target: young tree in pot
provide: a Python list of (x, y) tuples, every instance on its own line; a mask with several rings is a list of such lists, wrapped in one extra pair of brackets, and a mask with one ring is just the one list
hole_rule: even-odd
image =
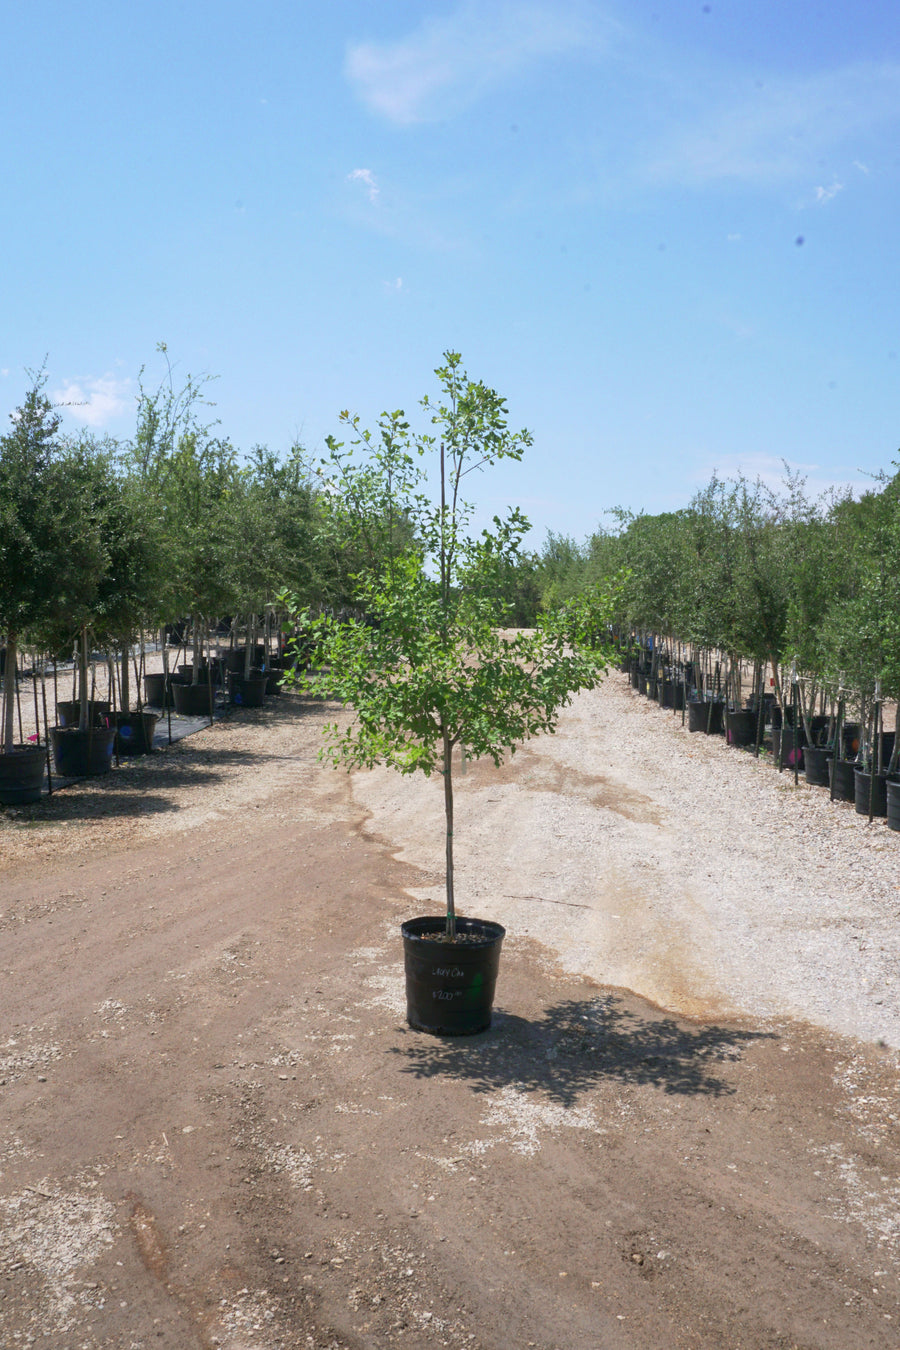
[(315, 535), (316, 524), (312, 475), (302, 449), (296, 444), (282, 460), (262, 446), (254, 446), (248, 464), (237, 472), (227, 513), (228, 547), (235, 564), (235, 604), (239, 612), (248, 614), (247, 637), (242, 676), (235, 672), (235, 693), (245, 701), (260, 679), (265, 689), (271, 660), (269, 623), (258, 632), (258, 616), (270, 612), (276, 590), (287, 587), (310, 602), (322, 593), (316, 583)]
[(724, 699), (720, 684), (721, 668), (719, 653), (730, 649), (732, 640), (731, 623), (734, 610), (734, 559), (733, 524), (726, 485), (714, 475), (708, 486), (694, 497), (685, 515), (684, 524), (685, 534), (683, 592), (684, 637), (692, 644), (694, 656), (695, 707), (692, 713), (692, 725), (708, 732), (723, 729), (722, 719)]
[(734, 610), (732, 626), (732, 649), (737, 659), (744, 658), (771, 667), (778, 701), (784, 702), (781, 667), (784, 659), (788, 600), (785, 532), (782, 527), (777, 499), (758, 478), (753, 484), (740, 475), (731, 487), (732, 510), (735, 529)]
[(45, 377), (41, 371), (35, 376), (22, 404), (11, 416), (12, 429), (0, 438), (0, 633), (4, 633), (6, 650), (0, 730), (0, 780), (3, 786), (0, 801), (10, 804), (39, 800), (45, 752), (41, 747), (15, 744), (16, 673), (20, 638), (47, 623), (55, 615), (60, 577), (68, 575), (79, 532), (66, 491), (59, 415), (43, 392)]
[(118, 752), (145, 752), (151, 748), (157, 716), (143, 712), (139, 663), (135, 660), (137, 712), (131, 712), (132, 691), (129, 664), (139, 632), (161, 625), (166, 612), (162, 607), (167, 559), (163, 536), (163, 524), (153, 496), (125, 465), (110, 464), (111, 472), (97, 486), (102, 495), (103, 537), (106, 565), (93, 605), (92, 628), (100, 643), (119, 655), (118, 697), (112, 688)]
[[(40, 587), (40, 596), (32, 601), (29, 628), (48, 649), (58, 650), (78, 639), (81, 680), (78, 728), (67, 728), (71, 733), (89, 728), (87, 678), (87, 630), (94, 617), (99, 586), (109, 567), (105, 536), (107, 490), (113, 473), (107, 447), (96, 447), (88, 436), (74, 441), (59, 435), (59, 418), (41, 391), (43, 380), (40, 376), (19, 413), (14, 415), (17, 426), (18, 471), (27, 473), (30, 482), (18, 503), (22, 506), (29, 492), (40, 498), (31, 520), (32, 532), (28, 533), (24, 515), (19, 513), (17, 532), (4, 537), (3, 556), (11, 574), (3, 580), (21, 601), (29, 587)], [(14, 638), (22, 630), (16, 627), (24, 610), (19, 609), (10, 626)], [(63, 731), (54, 727), (50, 736), (55, 747)]]
[(893, 745), (887, 769), (889, 775), (896, 776), (900, 767), (900, 471), (891, 478), (884, 495), (889, 504), (885, 523), (883, 583), (885, 591), (881, 622), (883, 643), (883, 660), (881, 692), (885, 698), (893, 701), (895, 706)]
[(92, 703), (88, 675), (92, 646), (96, 637), (109, 638), (111, 617), (121, 612), (133, 567), (131, 553), (140, 553), (124, 507), (123, 486), (114, 466), (115, 446), (86, 434), (67, 442), (61, 465), (64, 475), (66, 504), (77, 531), (70, 547), (69, 562), (54, 588), (54, 613), (43, 629), (50, 646), (56, 649), (75, 641), (78, 672), (78, 724), (56, 727), (50, 732), (58, 770), (66, 776), (105, 773), (110, 767), (115, 734), (106, 717), (110, 705), (102, 705), (102, 717)]
[[(383, 415), (374, 436), (346, 413), (341, 418), (355, 433), (350, 450), (330, 438), (328, 468), (332, 504), (368, 560), (355, 579), (354, 598), (359, 617), (312, 616), (287, 593), (280, 597), (291, 621), (316, 634), (315, 664), (327, 669), (303, 678), (308, 692), (338, 696), (352, 706), (352, 722), (329, 726), (330, 746), (323, 753), (349, 768), (388, 765), (406, 774), (442, 775), (446, 827), (445, 914), (404, 924), (410, 1025), (434, 1032), (471, 1033), (487, 1027), (503, 929), (499, 924), (458, 917), (454, 881), (454, 752), (499, 762), (526, 738), (555, 729), (560, 711), (576, 691), (596, 686), (612, 654), (611, 644), (582, 645), (580, 638), (603, 619), (603, 595), (599, 590), (551, 617), (535, 631), (503, 632), (506, 615), (497, 599), (497, 581), (505, 565), (516, 558), (528, 522), (516, 508), (476, 537), (470, 533), (473, 509), (461, 496), (464, 477), (504, 459), (519, 460), (531, 437), (508, 429), (506, 404), (494, 390), (467, 377), (459, 355), (448, 351), (437, 373), (442, 392), (437, 403), (423, 398), (433, 431), (413, 433), (402, 411)], [(420, 455), (436, 460), (436, 498), (427, 496)]]
[(824, 646), (828, 662), (828, 674), (858, 694), (861, 729), (860, 762), (877, 770), (882, 743), (874, 725), (876, 690), (889, 699), (895, 698), (898, 685), (896, 622), (898, 591), (897, 566), (900, 561), (900, 510), (897, 503), (900, 479), (894, 478), (882, 492), (865, 494), (859, 501), (844, 500), (832, 512), (837, 542), (834, 550), (841, 562), (835, 573), (834, 593), (823, 623)]
[(202, 421), (201, 409), (212, 406), (203, 394), (208, 377), (196, 380), (189, 375), (180, 388), (175, 385), (165, 343), (157, 345), (166, 362), (167, 372), (153, 393), (141, 386), (138, 402), (137, 430), (129, 455), (132, 472), (152, 496), (162, 522), (166, 552), (166, 606), (169, 616), (189, 613), (192, 618), (192, 696), (187, 710), (197, 713), (212, 713), (212, 687), (208, 675), (201, 681), (203, 619), (210, 620), (232, 609), (234, 562), (227, 544), (228, 521), (236, 475), (236, 455), (229, 443), (212, 435), (216, 423)]

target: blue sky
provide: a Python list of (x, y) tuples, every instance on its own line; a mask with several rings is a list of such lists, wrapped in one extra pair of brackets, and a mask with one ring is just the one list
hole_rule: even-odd
[(654, 512), (683, 506), (713, 472), (776, 475), (783, 458), (804, 470), (813, 489), (891, 467), (900, 447), (900, 210), (900, 5), (891, 0), (849, 6), (837, 0), (704, 0), (364, 2), (116, 3), (36, 0), (5, 10), (0, 94), (0, 413), (13, 408), (46, 355), (50, 391), (84, 404), (65, 413), (67, 424), (129, 436), (140, 367), (153, 385), (165, 370), (155, 346), (164, 340), (179, 375), (210, 373), (222, 431), (242, 450), (260, 442), (282, 451), (296, 438), (316, 450), (346, 407), (371, 423), (383, 408), (415, 408), (446, 348), (462, 351), (468, 370), (506, 395), (512, 422), (535, 435), (527, 459), (478, 485), (487, 512), (514, 501), (533, 519), (537, 545), (548, 529), (584, 537), (613, 505)]

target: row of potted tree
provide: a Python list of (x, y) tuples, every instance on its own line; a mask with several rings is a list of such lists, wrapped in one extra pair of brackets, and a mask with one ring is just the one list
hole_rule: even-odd
[[(798, 751), (811, 747), (810, 764), (831, 751), (838, 766), (849, 745), (852, 769), (877, 777), (870, 794), (881, 810), (888, 780), (900, 764), (896, 721), (900, 688), (900, 475), (884, 475), (858, 500), (846, 492), (810, 498), (801, 479), (788, 472), (778, 489), (742, 476), (727, 481), (715, 477), (683, 510), (655, 515), (618, 513), (615, 529), (593, 535), (582, 547), (552, 535), (536, 565), (543, 599), (564, 597), (596, 577), (626, 567), (629, 575), (618, 600), (618, 628), (684, 659), (691, 673), (688, 682), (704, 706), (688, 714), (715, 727), (727, 709), (733, 738), (756, 737), (744, 724), (774, 720), (773, 735), (780, 752), (781, 718), (790, 726), (796, 704)], [(843, 737), (839, 725), (859, 727)], [(792, 748), (778, 758), (790, 763)]]
[[(223, 614), (249, 615), (243, 670), (231, 672), (231, 695), (245, 704), (254, 698), (252, 661), (265, 633), (258, 626), (277, 589), (284, 586), (318, 604), (341, 603), (353, 558), (335, 535), (334, 514), (299, 445), (280, 458), (259, 447), (243, 458), (206, 418), (205, 383), (190, 379), (178, 387), (170, 371), (155, 390), (139, 389), (135, 437), (125, 444), (87, 434), (65, 434), (60, 409), (46, 396), (44, 372), (37, 372), (0, 443), (0, 642), (4, 648), (0, 730), (0, 800), (35, 800), (48, 747), (24, 743), (17, 735), (17, 677), (23, 645), (42, 663), (77, 652), (77, 708), (55, 718), (49, 737), (63, 772), (77, 768), (79, 756), (90, 772), (109, 764), (110, 739), (120, 728), (139, 742), (145, 692), (140, 670), (132, 670), (139, 634), (158, 631), (179, 615), (189, 614), (189, 681), (194, 690), (192, 712), (210, 709), (208, 634)], [(114, 654), (116, 705), (103, 711), (114, 726), (98, 728), (92, 696), (91, 653), (98, 649)]]

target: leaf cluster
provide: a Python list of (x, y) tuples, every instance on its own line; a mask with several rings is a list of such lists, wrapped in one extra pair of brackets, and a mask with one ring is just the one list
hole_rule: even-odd
[[(487, 385), (469, 379), (457, 354), (449, 352), (436, 372), (441, 396), (422, 400), (427, 429), (416, 433), (402, 410), (384, 414), (372, 433), (346, 412), (341, 418), (354, 435), (350, 445), (331, 440), (324, 470), (329, 486), (329, 510), (354, 548), (358, 567), (350, 579), (353, 612), (313, 614), (287, 592), (281, 597), (298, 632), (297, 645), (312, 643), (319, 672), (305, 678), (310, 692), (334, 694), (351, 705), (355, 716), (348, 727), (331, 727), (330, 756), (349, 767), (388, 764), (402, 772), (449, 772), (449, 753), (460, 743), (470, 757), (487, 757), (497, 763), (529, 737), (555, 729), (560, 711), (577, 690), (593, 687), (606, 667), (610, 601), (599, 591), (548, 617), (533, 631), (507, 631), (510, 613), (503, 581), (518, 563), (528, 522), (515, 506), (478, 533), (471, 528), (474, 507), (463, 495), (465, 479), (505, 458), (520, 459), (531, 438), (526, 431), (510, 431), (505, 401)], [(432, 493), (427, 490), (429, 461), (434, 468)]]

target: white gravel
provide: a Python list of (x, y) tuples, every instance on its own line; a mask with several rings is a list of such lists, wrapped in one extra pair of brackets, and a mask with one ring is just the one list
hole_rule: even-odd
[[(830, 803), (828, 790), (807, 785), (717, 738), (689, 733), (680, 716), (631, 691), (625, 676), (614, 673), (599, 690), (580, 696), (563, 716), (558, 735), (533, 741), (500, 770), (481, 763), (455, 775), (457, 898), (458, 911), (502, 921), (512, 941), (535, 938), (565, 969), (633, 990), (666, 1008), (688, 1015), (798, 1019), (862, 1040), (900, 1047), (900, 834), (856, 814), (852, 804)], [(441, 785), (377, 770), (353, 775), (354, 798), (373, 816), (369, 827), (434, 882), (413, 893), (423, 912), (439, 912), (443, 903), (443, 830)]]

